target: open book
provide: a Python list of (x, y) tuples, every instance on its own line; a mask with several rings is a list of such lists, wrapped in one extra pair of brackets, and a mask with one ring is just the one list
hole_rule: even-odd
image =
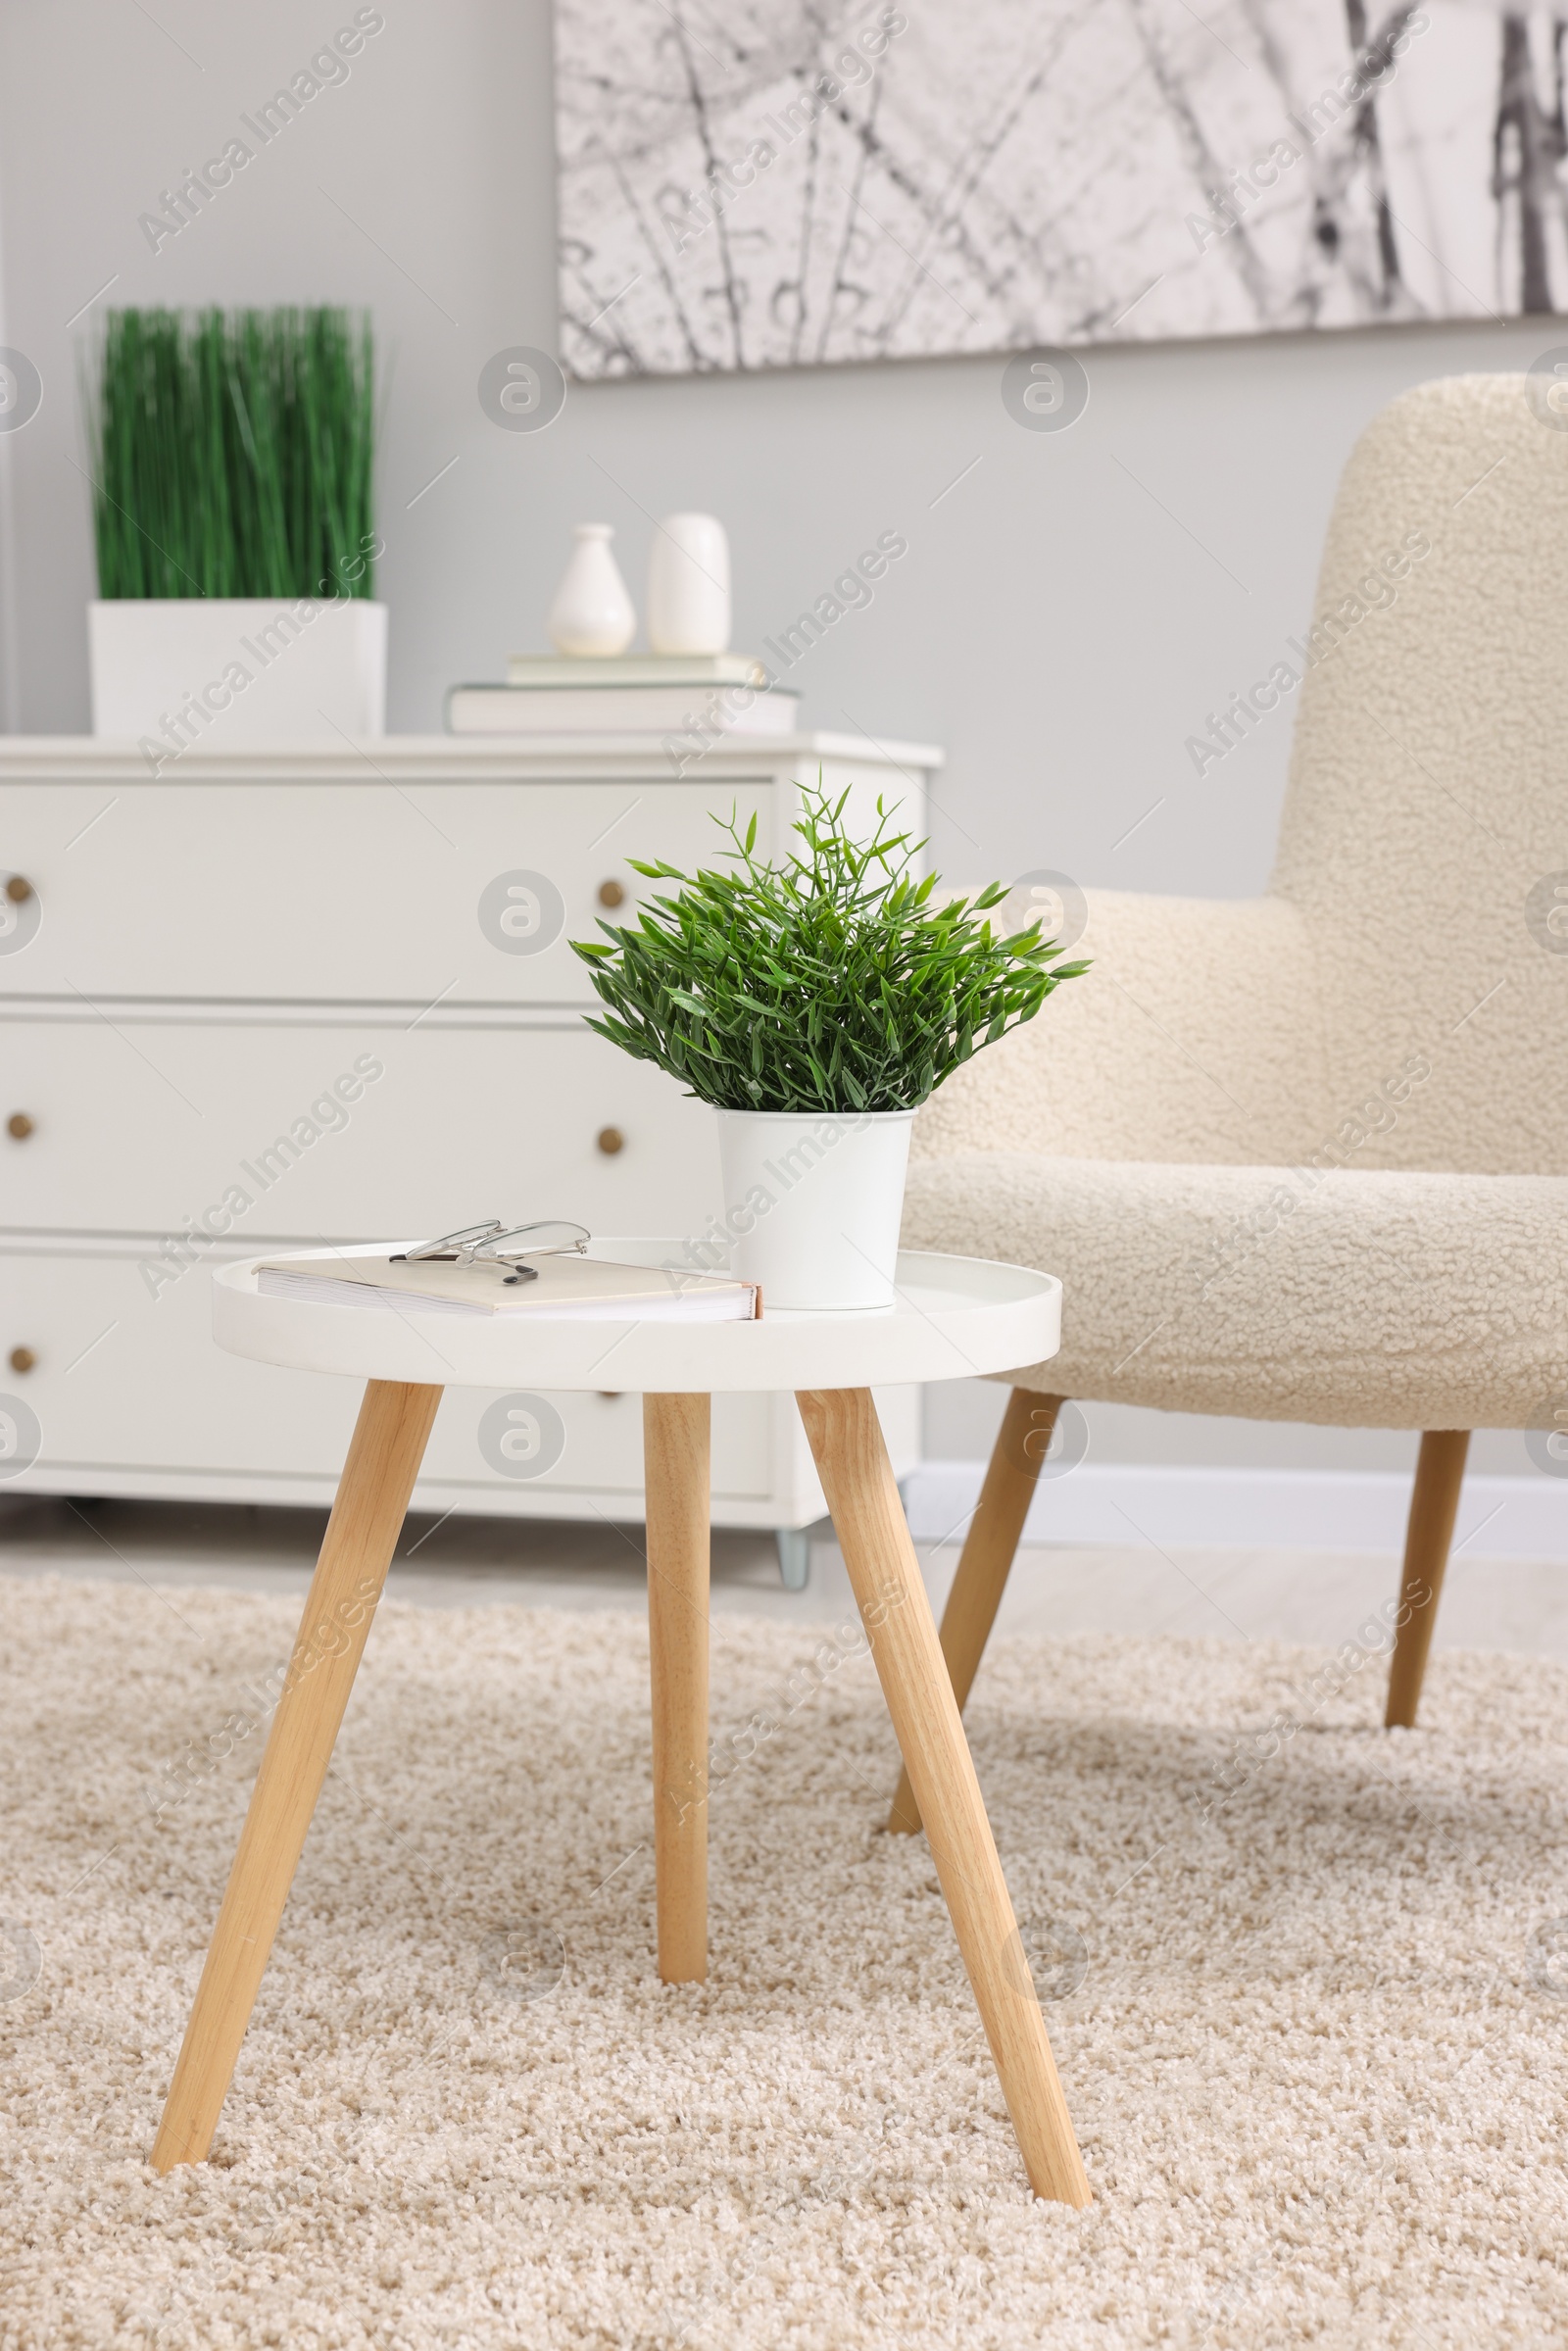
[(257, 1270), (260, 1294), (341, 1305), (410, 1312), (468, 1315), (514, 1314), (587, 1320), (714, 1322), (760, 1319), (762, 1308), (760, 1287), (725, 1277), (609, 1263), (573, 1254), (542, 1254), (519, 1267), (493, 1258), (465, 1263), (379, 1255), (287, 1258), (263, 1263)]

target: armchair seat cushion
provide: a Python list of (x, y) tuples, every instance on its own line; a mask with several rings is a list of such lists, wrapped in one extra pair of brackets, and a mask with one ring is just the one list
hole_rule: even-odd
[(904, 1224), (904, 1245), (1026, 1263), (1060, 1276), (1064, 1286), (1063, 1344), (1057, 1358), (1014, 1376), (1017, 1384), (1071, 1396), (1195, 1412), (1360, 1427), (1528, 1428), (1568, 1386), (1568, 1178), (1221, 1164), (1174, 1164), (985, 1151), (912, 1159)]

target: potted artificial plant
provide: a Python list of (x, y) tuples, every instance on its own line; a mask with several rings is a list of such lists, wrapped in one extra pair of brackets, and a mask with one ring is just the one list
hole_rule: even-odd
[(911, 1122), (920, 1104), (973, 1053), (1036, 1014), (1054, 986), (1088, 967), (1064, 962), (1037, 923), (1011, 937), (985, 918), (1007, 894), (999, 882), (970, 899), (938, 899), (936, 876), (914, 879), (911, 863), (924, 845), (897, 831), (879, 799), (875, 834), (858, 840), (844, 822), (848, 794), (834, 802), (819, 788), (793, 828), (803, 846), (778, 864), (756, 858), (757, 816), (743, 835), (729, 818), (731, 871), (685, 874), (665, 862), (630, 861), (647, 878), (680, 884), (676, 896), (656, 896), (630, 927), (600, 923), (606, 942), (574, 943), (609, 1012), (588, 1024), (634, 1057), (656, 1062), (718, 1111), (724, 1212), (710, 1258), (694, 1247), (693, 1270), (726, 1253), (735, 1273), (760, 1284), (768, 1307), (869, 1310), (890, 1308)]
[(99, 600), (88, 609), (94, 733), (138, 740), (155, 771), (212, 731), (215, 744), (384, 731), (386, 607), (370, 600), (377, 541), (372, 516), (373, 377), (369, 321), (335, 309), (188, 315), (160, 310), (111, 312), (85, 392), (91, 448)]

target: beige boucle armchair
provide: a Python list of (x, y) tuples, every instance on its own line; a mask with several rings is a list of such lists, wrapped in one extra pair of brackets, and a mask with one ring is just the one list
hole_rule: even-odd
[[(1247, 1417), (1422, 1430), (1387, 1719), (1413, 1722), (1471, 1428), (1540, 1426), (1568, 1391), (1568, 441), (1517, 375), (1433, 381), (1396, 400), (1373, 421), (1348, 464), (1327, 538), (1306, 667), (1298, 691), (1274, 673), (1280, 706), (1231, 726), (1297, 726), (1281, 838), (1268, 895), (1246, 904), (1092, 892), (1082, 947), (1094, 969), (947, 1084), (915, 1124), (905, 1243), (1030, 1263), (1063, 1278), (1063, 1345), (1055, 1360), (1019, 1373), (942, 1631), (961, 1705), (993, 1618), (1060, 1396)], [(1202, 823), (1203, 782), (1193, 781), (1192, 821)], [(896, 1826), (914, 1825), (906, 1787)]]

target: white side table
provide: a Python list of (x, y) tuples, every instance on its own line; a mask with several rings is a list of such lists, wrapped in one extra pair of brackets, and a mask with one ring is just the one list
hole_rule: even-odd
[[(590, 1391), (612, 1383), (644, 1396), (659, 1964), (666, 1983), (706, 1977), (710, 1397), (713, 1392), (795, 1391), (855, 1594), (1033, 2188), (1039, 2195), (1083, 2207), (1090, 2193), (871, 1396), (871, 1387), (1006, 1370), (1050, 1358), (1059, 1346), (1060, 1283), (1031, 1269), (905, 1251), (897, 1308), (886, 1315), (772, 1312), (760, 1322), (711, 1325), (432, 1316), (262, 1297), (253, 1260), (214, 1275), (214, 1335), (229, 1351), (272, 1364), (364, 1378), (366, 1393), (152, 2154), (159, 2170), (206, 2158), (444, 1387)], [(597, 1240), (593, 1255), (656, 1264), (678, 1255), (678, 1243)]]

